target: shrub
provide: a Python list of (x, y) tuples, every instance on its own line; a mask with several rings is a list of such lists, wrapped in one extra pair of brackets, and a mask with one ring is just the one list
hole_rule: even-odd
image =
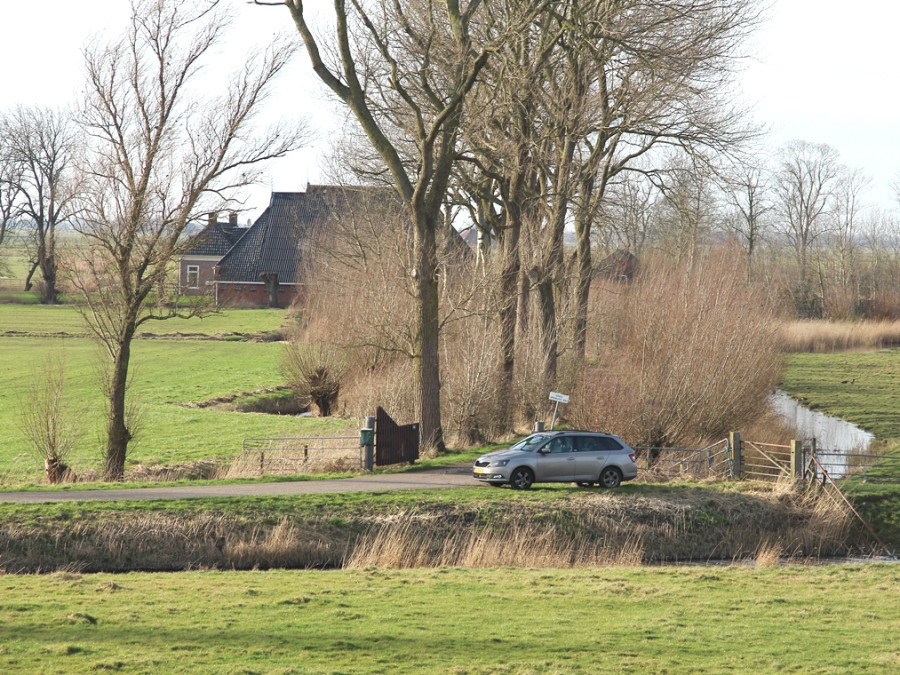
[(573, 421), (579, 426), (605, 428), (621, 435), (633, 443), (655, 446), (687, 444), (720, 437), (732, 429), (750, 423), (766, 410), (766, 399), (780, 375), (779, 333), (772, 314), (766, 308), (760, 291), (747, 284), (745, 277), (720, 254), (711, 254), (689, 267), (658, 266), (644, 271), (637, 282), (619, 295), (595, 294), (605, 306), (593, 316), (601, 315), (614, 326), (593, 326), (593, 331), (604, 331), (609, 337), (597, 341), (596, 363), (584, 371), (572, 410)]

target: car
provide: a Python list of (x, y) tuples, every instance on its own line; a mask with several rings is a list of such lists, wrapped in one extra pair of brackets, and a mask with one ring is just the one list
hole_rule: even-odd
[(534, 433), (506, 449), (485, 454), (476, 460), (473, 467), (473, 478), (497, 487), (507, 484), (516, 489), (529, 489), (535, 482), (574, 482), (581, 486), (599, 485), (605, 488), (616, 488), (624, 481), (633, 480), (637, 475), (637, 466), (635, 462), (635, 451), (617, 436), (608, 433), (566, 430)]

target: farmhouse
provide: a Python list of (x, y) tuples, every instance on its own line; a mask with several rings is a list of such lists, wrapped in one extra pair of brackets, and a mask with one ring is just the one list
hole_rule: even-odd
[(302, 265), (316, 235), (324, 229), (331, 218), (339, 218), (357, 203), (359, 192), (374, 188), (350, 188), (341, 186), (307, 185), (306, 192), (273, 192), (268, 207), (250, 228), (238, 228), (236, 215), (232, 215), (228, 223), (217, 222), (216, 216), (211, 214), (208, 225), (195, 236), (190, 247), (180, 260), (179, 282), (182, 295), (214, 295), (217, 305), (267, 306), (286, 307), (297, 297), (302, 287)]

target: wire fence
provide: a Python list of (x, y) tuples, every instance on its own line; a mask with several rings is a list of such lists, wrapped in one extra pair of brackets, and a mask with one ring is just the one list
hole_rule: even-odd
[(363, 467), (363, 456), (358, 434), (353, 436), (310, 437), (249, 438), (244, 440), (241, 453), (232, 463), (228, 473), (229, 477), (275, 475), (289, 475), (323, 473), (335, 473), (352, 470), (356, 471)]
[(652, 482), (682, 478), (709, 479), (727, 479), (733, 474), (731, 451), (726, 438), (711, 445), (698, 449), (639, 446), (635, 447), (637, 464), (639, 469), (639, 479)]

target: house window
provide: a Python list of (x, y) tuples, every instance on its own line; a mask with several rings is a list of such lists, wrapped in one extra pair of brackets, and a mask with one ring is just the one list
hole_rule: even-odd
[(186, 278), (187, 276), (187, 287), (190, 288), (195, 289), (199, 288), (199, 265), (188, 265), (186, 269), (187, 269)]
[(235, 284), (235, 290), (238, 291), (242, 291), (243, 289), (243, 285), (241, 284)]
[(257, 288), (257, 286), (255, 285), (250, 285), (248, 286), (249, 292), (253, 293), (256, 292)]

